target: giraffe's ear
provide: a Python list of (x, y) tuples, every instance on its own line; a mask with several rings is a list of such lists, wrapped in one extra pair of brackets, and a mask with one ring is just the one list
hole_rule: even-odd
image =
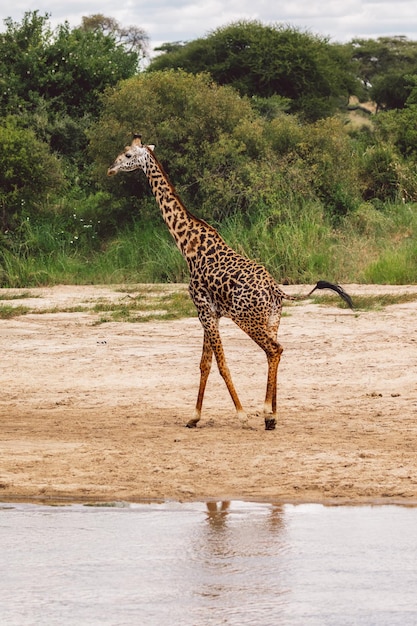
[(152, 152), (154, 151), (155, 147), (156, 146), (151, 144), (147, 146)]

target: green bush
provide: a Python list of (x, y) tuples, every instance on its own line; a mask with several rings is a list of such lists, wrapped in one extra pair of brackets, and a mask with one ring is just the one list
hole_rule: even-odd
[(351, 138), (343, 121), (338, 118), (328, 118), (312, 124), (301, 124), (296, 118), (289, 116), (281, 116), (270, 123), (267, 130), (270, 143), (277, 157), (277, 178), (287, 182), (287, 194), (318, 200), (323, 203), (329, 216), (339, 218), (354, 209), (361, 201), (359, 178), (359, 161)]
[[(252, 108), (249, 101), (241, 98), (230, 87), (217, 87), (206, 74), (195, 76), (181, 72), (167, 71), (141, 75), (120, 83), (117, 89), (107, 94), (103, 102), (103, 116), (90, 132), (91, 152), (96, 160), (98, 180), (117, 197), (128, 198), (139, 209), (149, 192), (147, 183), (143, 175), (121, 176), (105, 184), (105, 173), (107, 168), (125, 144), (131, 141), (132, 131), (141, 132), (145, 143), (156, 144), (156, 153), (186, 205), (190, 210), (207, 219), (220, 219), (231, 212), (240, 210), (246, 203), (244, 186), (240, 174), (240, 166), (262, 149), (262, 135), (259, 131), (259, 117)], [(216, 188), (224, 188), (224, 197), (219, 199)]]
[(383, 202), (392, 201), (417, 201), (417, 177), (414, 163), (405, 161), (391, 144), (383, 143), (376, 143), (365, 150), (361, 156), (360, 176), (361, 180), (362, 193), (364, 200), (378, 200)]
[(63, 188), (64, 180), (60, 161), (50, 153), (48, 145), (38, 140), (32, 130), (19, 128), (15, 117), (7, 117), (0, 124), (0, 168), (1, 174), (0, 197), (0, 204), (1, 226), (3, 230), (14, 227), (26, 215), (39, 211), (44, 201), (48, 198), (49, 194), (57, 194)]
[(143, 141), (156, 144), (156, 153), (188, 209), (209, 221), (220, 223), (227, 217), (241, 213), (250, 213), (261, 205), (276, 211), (276, 204), (296, 195), (323, 201), (329, 214), (338, 217), (352, 210), (361, 201), (357, 158), (349, 135), (342, 120), (331, 118), (312, 124), (301, 124), (297, 118), (283, 114), (269, 121), (259, 115), (248, 101), (229, 88), (216, 86), (208, 76), (187, 74), (181, 71), (161, 71), (139, 76), (120, 83), (117, 89), (107, 94), (103, 102), (103, 116), (90, 132), (91, 153), (95, 156), (101, 182), (118, 197), (128, 199), (129, 203), (142, 212), (143, 199), (150, 194), (144, 175), (122, 176), (105, 184), (104, 178), (107, 167), (130, 139), (130, 130), (142, 131)]
[(375, 119), (375, 125), (377, 134), (381, 141), (396, 148), (401, 155), (406, 158), (412, 158), (416, 163), (417, 159), (417, 104), (412, 104), (404, 109), (380, 112)]

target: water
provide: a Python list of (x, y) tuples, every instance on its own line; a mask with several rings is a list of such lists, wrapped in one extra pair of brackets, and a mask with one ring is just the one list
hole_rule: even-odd
[(121, 504), (113, 507), (90, 507), (79, 505), (60, 507), (18, 504), (0, 505), (0, 624), (6, 626), (47, 625), (115, 625), (175, 626), (250, 625), (262, 626), (417, 625), (417, 508), (395, 507), (326, 507), (318, 505), (279, 506), (235, 501), (208, 505), (204, 503)]

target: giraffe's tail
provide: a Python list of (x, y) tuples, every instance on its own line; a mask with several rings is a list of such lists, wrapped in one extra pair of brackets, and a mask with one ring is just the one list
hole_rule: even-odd
[[(315, 290), (328, 289), (335, 291), (347, 304), (352, 310), (354, 307), (352, 299), (348, 293), (339, 285), (328, 282), (329, 281), (319, 280), (316, 285), (307, 295), (307, 297), (311, 296)], [(285, 295), (285, 299), (294, 300), (300, 299), (297, 297)]]
[(347, 304), (352, 310), (354, 308), (352, 299), (348, 293), (339, 285), (331, 283), (327, 281), (319, 280), (314, 288), (312, 289), (308, 295), (309, 296), (317, 289), (321, 290), (322, 289), (329, 289), (335, 291)]

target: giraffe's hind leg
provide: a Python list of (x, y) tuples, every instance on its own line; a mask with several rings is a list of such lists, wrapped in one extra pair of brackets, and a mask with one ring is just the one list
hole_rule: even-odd
[(275, 429), (276, 424), (277, 402), (277, 381), (278, 369), (283, 348), (274, 337), (277, 332), (277, 326), (267, 329), (257, 326), (250, 326), (238, 320), (234, 321), (263, 349), (267, 357), (268, 367), (267, 384), (264, 404), (265, 426), (266, 431)]
[(277, 401), (277, 380), (278, 368), (283, 348), (279, 343), (273, 340), (269, 340), (273, 343), (268, 342), (266, 347), (261, 346), (267, 354), (268, 368), (267, 385), (264, 405), (265, 423), (265, 430), (274, 430), (276, 425)]

